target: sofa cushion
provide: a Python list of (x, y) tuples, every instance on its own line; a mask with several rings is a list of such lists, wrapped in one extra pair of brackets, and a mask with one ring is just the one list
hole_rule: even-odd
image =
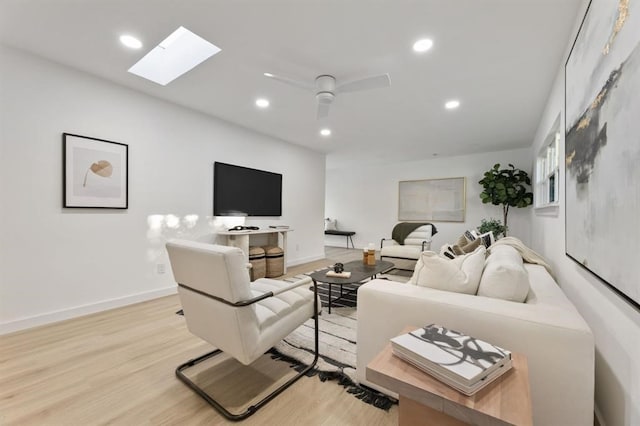
[(519, 302), (525, 302), (529, 289), (529, 278), (526, 270), (524, 267), (522, 258), (515, 248), (505, 245), (492, 247), (491, 254), (487, 257), (482, 275), (480, 281), (477, 295)]
[(461, 256), (459, 256), (452, 260), (443, 257), (434, 252), (426, 251), (421, 254), (416, 265), (413, 276), (409, 282), (416, 285), (442, 290), (470, 294), (476, 294), (485, 260), (485, 250), (484, 246), (480, 246), (474, 252)]

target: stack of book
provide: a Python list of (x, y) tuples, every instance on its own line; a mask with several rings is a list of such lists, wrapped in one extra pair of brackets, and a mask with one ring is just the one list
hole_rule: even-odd
[(510, 369), (512, 365), (511, 352), (486, 342), (437, 325), (429, 325), (391, 339), (391, 343), (393, 354), (406, 361), (467, 396), (473, 395)]

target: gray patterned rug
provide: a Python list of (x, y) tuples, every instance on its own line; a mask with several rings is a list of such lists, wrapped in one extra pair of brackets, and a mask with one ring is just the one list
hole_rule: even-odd
[[(357, 295), (356, 291), (337, 302), (332, 302), (332, 313), (329, 315), (327, 308), (328, 286), (318, 283), (318, 291), (323, 304), (322, 313), (319, 318), (319, 346), (320, 356), (315, 370), (311, 375), (318, 375), (321, 380), (336, 380), (350, 392), (365, 402), (386, 410), (396, 403), (395, 399), (362, 385), (358, 384), (356, 379)], [(274, 347), (271, 352), (275, 358), (286, 360), (298, 365), (309, 365), (313, 359), (314, 335), (314, 320), (310, 319)], [(313, 272), (313, 271), (284, 280), (290, 282), (294, 282)], [(409, 277), (383, 277), (405, 282)], [(331, 298), (336, 298), (338, 294), (334, 293)], [(358, 286), (352, 286), (355, 291)]]
[[(385, 410), (389, 409), (397, 400), (365, 386), (358, 384), (356, 378), (356, 358), (357, 312), (355, 307), (333, 307), (330, 315), (325, 307), (319, 318), (319, 349), (320, 355), (314, 370), (307, 375), (312, 376), (317, 374), (321, 381), (335, 380), (352, 394), (364, 402)], [(291, 362), (296, 369), (301, 369), (313, 361), (314, 335), (314, 320), (310, 319), (270, 350), (273, 358)]]

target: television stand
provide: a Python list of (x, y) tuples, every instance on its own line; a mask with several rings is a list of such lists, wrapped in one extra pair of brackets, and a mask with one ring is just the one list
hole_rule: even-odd
[(246, 263), (249, 263), (249, 254), (250, 238), (251, 236), (267, 234), (269, 240), (268, 244), (281, 247), (283, 249), (284, 259), (284, 273), (287, 273), (287, 233), (294, 230), (290, 228), (284, 229), (280, 228), (276, 229), (272, 228), (267, 229), (230, 231), (222, 231), (218, 232), (218, 235), (226, 237), (226, 245), (240, 248), (244, 253)]

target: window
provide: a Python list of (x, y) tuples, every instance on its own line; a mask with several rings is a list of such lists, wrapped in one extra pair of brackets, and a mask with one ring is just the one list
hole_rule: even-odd
[(560, 129), (560, 119), (559, 115), (556, 119), (551, 131), (547, 137), (539, 154), (536, 161), (535, 200), (535, 207), (538, 208), (558, 205), (559, 199), (559, 159)]

